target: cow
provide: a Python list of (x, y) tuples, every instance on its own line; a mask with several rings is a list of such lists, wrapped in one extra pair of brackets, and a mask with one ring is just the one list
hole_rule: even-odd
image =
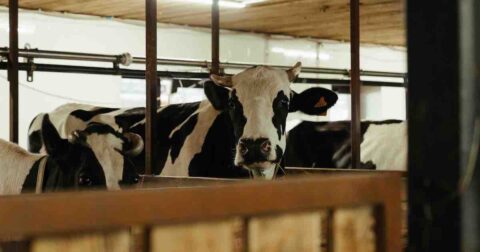
[[(165, 176), (192, 176), (233, 178), (254, 176), (254, 178), (273, 179), (281, 163), (286, 143), (285, 128), (288, 113), (298, 111), (312, 115), (319, 115), (324, 113), (337, 102), (338, 97), (333, 91), (322, 88), (312, 88), (298, 94), (289, 87), (301, 70), (301, 63), (297, 64), (287, 71), (265, 66), (256, 66), (245, 70), (233, 76), (211, 75), (211, 80), (204, 81), (203, 86), (207, 99), (199, 102), (169, 105), (159, 109), (156, 114), (157, 124), (155, 133), (157, 134), (156, 148), (157, 164), (153, 169), (153, 174)], [(114, 128), (121, 128), (123, 132), (128, 132), (140, 135), (145, 140), (145, 108), (120, 109), (104, 108), (87, 108), (84, 114), (99, 112), (93, 117), (84, 117), (86, 123), (93, 121), (101, 123), (112, 124)], [(144, 152), (133, 160), (141, 173), (144, 166)], [(79, 117), (69, 113), (67, 117)]]
[[(288, 134), (289, 143), (286, 150), (285, 157), (286, 166), (297, 167), (338, 168), (351, 168), (351, 158), (350, 121), (320, 122), (310, 122), (304, 121), (291, 130)], [(401, 170), (405, 171), (407, 168), (407, 139), (406, 122), (399, 120), (386, 120), (382, 121), (361, 121), (361, 133), (362, 139), (361, 146), (361, 169), (392, 170)]]
[[(85, 140), (89, 145), (103, 169), (108, 189), (119, 189), (121, 185), (130, 185), (139, 182), (139, 176), (133, 163), (131, 157), (138, 155), (142, 152), (144, 145), (141, 137), (132, 133), (120, 133), (117, 128), (113, 128), (114, 124), (104, 124), (92, 122), (85, 122), (85, 117), (95, 117), (95, 115), (101, 115), (102, 112), (111, 112), (114, 110), (108, 110), (96, 111), (94, 106), (77, 104), (68, 104), (48, 114), (53, 125), (57, 130), (60, 136), (65, 139), (69, 136), (69, 132), (80, 130), (86, 132), (85, 136)], [(45, 154), (45, 141), (41, 126), (43, 123), (45, 113), (36, 116), (32, 121), (29, 128), (28, 150), (33, 153), (41, 153)], [(63, 118), (64, 114), (75, 115)], [(92, 113), (85, 113), (88, 109)]]
[(42, 134), (45, 141), (45, 147), (47, 155), (34, 154), (27, 151), (15, 144), (0, 139), (0, 194), (16, 194), (35, 191), (37, 192), (73, 189), (106, 188), (106, 182), (102, 168), (89, 145), (85, 140), (89, 131), (76, 131), (72, 133), (68, 139), (62, 139), (55, 128), (51, 123), (46, 114), (42, 124)]

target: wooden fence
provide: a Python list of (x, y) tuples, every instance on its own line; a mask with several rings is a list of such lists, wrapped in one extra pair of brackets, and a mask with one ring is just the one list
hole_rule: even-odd
[[(395, 173), (365, 173), (367, 174), (315, 175), (268, 182), (247, 181), (226, 183), (214, 181), (214, 185), (208, 184), (197, 186), (191, 181), (179, 188), (136, 189), (113, 192), (84, 192), (0, 197), (0, 240), (18, 239), (29, 242), (23, 249), (29, 251), (227, 251), (402, 251), (401, 228), (401, 214), (402, 176)], [(177, 183), (166, 184), (176, 187)]]

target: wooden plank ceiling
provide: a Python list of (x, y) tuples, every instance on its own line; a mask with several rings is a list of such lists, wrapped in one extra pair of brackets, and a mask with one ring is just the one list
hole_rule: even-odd
[[(226, 29), (251, 32), (288, 35), (298, 37), (306, 37), (339, 40), (349, 40), (349, 0), (266, 0), (240, 9), (221, 8), (221, 28)], [(369, 43), (405, 46), (404, 9), (404, 0), (361, 0), (361, 43)], [(47, 11), (52, 11), (140, 20), (144, 20), (144, 0), (52, 0), (19, 0), (20, 7), (27, 9), (41, 9)], [(158, 22), (202, 27), (210, 27), (210, 6), (185, 0), (158, 0)], [(0, 0), (0, 5), (8, 5), (8, 0)]]

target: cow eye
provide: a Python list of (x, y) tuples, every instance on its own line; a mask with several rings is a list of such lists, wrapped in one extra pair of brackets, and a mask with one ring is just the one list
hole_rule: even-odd
[(285, 99), (280, 101), (280, 105), (284, 107), (288, 107), (289, 105), (289, 100)]

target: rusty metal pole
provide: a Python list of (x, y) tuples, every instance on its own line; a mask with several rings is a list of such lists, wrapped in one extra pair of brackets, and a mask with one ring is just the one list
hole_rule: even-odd
[(360, 144), (361, 140), (360, 109), (360, 52), (360, 27), (359, 4), (359, 0), (350, 0), (350, 35), (351, 57), (351, 77), (350, 89), (351, 97), (351, 139), (352, 149), (351, 147), (352, 155), (352, 168), (360, 168)]
[(213, 0), (211, 10), (211, 27), (212, 41), (211, 39), (212, 47), (212, 60), (211, 73), (218, 74), (219, 74), (220, 70), (219, 61), (219, 43), (220, 45), (219, 36), (219, 30), (220, 26), (219, 21), (219, 11), (218, 0)]
[(156, 167), (155, 143), (156, 139), (156, 130), (157, 95), (159, 95), (159, 80), (157, 76), (157, 0), (146, 0), (146, 70), (145, 74), (146, 80), (146, 104), (145, 145), (145, 174), (148, 175), (152, 174)]
[(10, 127), (10, 141), (18, 144), (18, 131), (19, 115), (18, 117), (19, 109), (19, 99), (18, 76), (18, 0), (9, 0), (9, 45), (8, 68), (8, 76), (10, 92), (10, 105), (9, 103), (10, 111), (9, 125)]

